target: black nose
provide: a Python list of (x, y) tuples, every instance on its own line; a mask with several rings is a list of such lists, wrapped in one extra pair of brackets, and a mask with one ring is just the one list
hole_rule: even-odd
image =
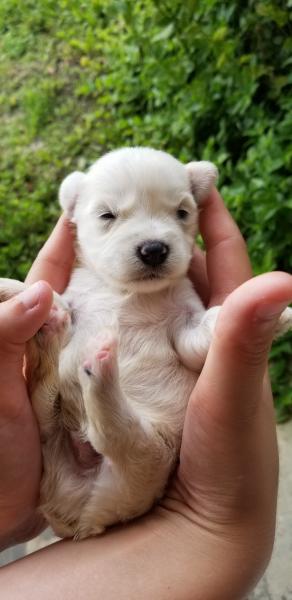
[(157, 240), (147, 241), (140, 245), (137, 249), (137, 254), (140, 259), (147, 265), (154, 266), (158, 266), (162, 264), (166, 259), (169, 253), (169, 246), (166, 244)]

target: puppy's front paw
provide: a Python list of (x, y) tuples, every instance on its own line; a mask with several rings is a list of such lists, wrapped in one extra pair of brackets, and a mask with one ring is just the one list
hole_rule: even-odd
[(51, 309), (46, 321), (40, 329), (38, 333), (39, 338), (41, 338), (43, 342), (51, 342), (54, 337), (62, 338), (69, 327), (71, 322), (70, 314), (60, 306), (54, 304)]
[(275, 337), (277, 338), (283, 335), (290, 330), (292, 330), (292, 308), (289, 307), (285, 309), (281, 315), (277, 325), (275, 333)]

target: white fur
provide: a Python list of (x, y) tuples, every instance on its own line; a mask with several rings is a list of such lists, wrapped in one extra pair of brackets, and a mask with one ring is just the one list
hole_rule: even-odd
[[(29, 347), (29, 383), (34, 407), (38, 416), (43, 445), (44, 473), (41, 489), (41, 509), (58, 535), (82, 538), (102, 532), (108, 525), (133, 518), (147, 511), (162, 494), (177, 460), (187, 402), (206, 357), (219, 309), (215, 307), (206, 311), (186, 276), (197, 228), (198, 212), (196, 200), (202, 202), (216, 179), (217, 169), (209, 163), (191, 163), (187, 168), (167, 154), (147, 148), (127, 148), (110, 153), (95, 163), (87, 174), (71, 174), (63, 183), (60, 190), (60, 203), (77, 228), (79, 263), (62, 298), (56, 297), (57, 308), (53, 312), (48, 323), (37, 335)], [(137, 248), (149, 240), (158, 240), (170, 247), (167, 259), (160, 267), (146, 266), (137, 254)], [(86, 441), (101, 455), (95, 464), (84, 467), (73, 453), (75, 441), (80, 439), (80, 452), (86, 452)], [(106, 220), (101, 216), (110, 211), (116, 219)], [(183, 209), (189, 214), (182, 220), (176, 212)]]

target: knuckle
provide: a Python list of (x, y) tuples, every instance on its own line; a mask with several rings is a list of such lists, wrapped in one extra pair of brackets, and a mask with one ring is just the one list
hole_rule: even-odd
[(265, 336), (259, 336), (255, 339), (251, 340), (239, 339), (236, 345), (237, 346), (236, 350), (243, 364), (247, 365), (245, 366), (257, 367), (261, 366), (266, 363), (270, 346), (269, 340), (267, 340)]

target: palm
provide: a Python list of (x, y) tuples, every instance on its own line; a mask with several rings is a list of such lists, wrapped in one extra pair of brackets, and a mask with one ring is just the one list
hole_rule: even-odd
[(15, 529), (21, 528), (21, 538), (31, 537), (32, 533), (39, 527), (40, 520), (35, 514), (38, 498), (41, 473), (41, 452), (38, 428), (27, 393), (24, 379), (19, 372), (14, 379), (11, 391), (11, 398), (15, 398), (18, 402), (10, 403), (11, 414), (7, 414), (7, 419), (1, 430), (2, 443), (6, 437), (9, 453), (4, 455), (1, 462), (2, 476), (1, 486), (5, 489), (5, 503), (1, 512), (3, 519), (14, 524)]
[[(0, 387), (1, 391), (0, 420), (0, 461), (1, 465), (0, 482), (0, 524), (1, 540), (3, 544), (23, 541), (33, 535), (44, 525), (36, 509), (38, 503), (40, 482), (42, 467), (39, 433), (37, 424), (27, 392), (25, 380), (23, 376), (23, 358), (25, 350), (25, 344), (37, 331), (46, 319), (52, 303), (52, 291), (48, 285), (42, 284), (36, 288), (40, 291), (38, 302), (32, 309), (27, 310), (20, 300), (16, 298), (1, 304), (0, 335)], [(64, 289), (70, 275), (74, 254), (71, 232), (62, 217), (50, 239), (44, 247), (30, 273), (28, 279), (29, 284), (44, 278), (59, 292)]]

